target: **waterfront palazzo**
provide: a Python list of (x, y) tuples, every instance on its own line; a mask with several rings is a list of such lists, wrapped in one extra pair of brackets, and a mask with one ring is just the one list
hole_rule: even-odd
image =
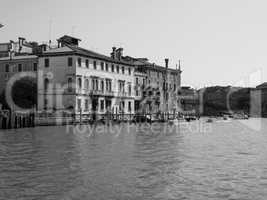
[(19, 56), (35, 56), (33, 71), (37, 71), (36, 81), (37, 85), (37, 107), (38, 111), (53, 112), (57, 111), (70, 110), (79, 113), (85, 114), (95, 112), (101, 114), (109, 112), (115, 113), (133, 114), (139, 112), (170, 112), (177, 111), (179, 107), (179, 103), (177, 95), (181, 82), (181, 72), (180, 67), (173, 68), (168, 66), (168, 59), (165, 59), (165, 66), (161, 66), (149, 62), (147, 58), (136, 58), (123, 55), (123, 48), (119, 48), (113, 47), (110, 56), (103, 55), (80, 47), (80, 39), (65, 35), (57, 40), (57, 45), (38, 45), (38, 43), (29, 43), (23, 38), (19, 38), (19, 42), (13, 42), (0, 45), (1, 49), (0, 55), (3, 61), (0, 61), (3, 69), (0, 73), (5, 77), (4, 81), (7, 83), (12, 72), (20, 73), (27, 69), (25, 62), (21, 63)]

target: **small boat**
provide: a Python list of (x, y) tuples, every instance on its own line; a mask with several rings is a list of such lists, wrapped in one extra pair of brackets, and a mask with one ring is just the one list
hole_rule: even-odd
[(206, 122), (208, 123), (212, 123), (213, 121), (210, 117)]
[(232, 117), (235, 119), (241, 120), (245, 119), (249, 119), (249, 116), (245, 114), (236, 114)]
[(175, 118), (177, 119), (170, 120), (167, 122), (171, 125), (175, 125), (178, 126), (180, 122), (181, 123), (184, 122), (185, 119), (181, 118)]
[(178, 125), (179, 124), (179, 120), (177, 119), (172, 119), (174, 120), (170, 120), (167, 122), (171, 125)]
[(193, 121), (191, 120), (195, 120), (198, 119), (194, 116), (186, 116), (184, 119), (188, 122)]
[(223, 120), (228, 120), (228, 117), (227, 116), (223, 116)]

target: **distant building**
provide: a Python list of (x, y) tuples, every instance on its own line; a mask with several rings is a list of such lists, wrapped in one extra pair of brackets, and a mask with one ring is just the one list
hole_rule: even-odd
[(36, 42), (27, 42), (25, 38), (19, 37), (17, 41), (10, 40), (10, 42), (4, 43), (0, 43), (0, 57), (11, 57), (25, 55), (37, 55), (42, 53), (42, 51), (46, 49), (46, 45), (38, 45), (38, 43)]
[(199, 96), (197, 90), (194, 89), (189, 86), (181, 86), (178, 90), (179, 100), (180, 104), (179, 104), (181, 109), (181, 113), (186, 115), (187, 114), (198, 114), (199, 112)]
[(12, 47), (11, 43), (0, 43), (0, 57), (8, 57), (9, 55), (9, 53)]
[[(0, 94), (4, 94), (3, 93), (7, 87), (7, 83), (9, 82), (12, 77), (17, 79), (21, 78), (21, 73), (25, 72), (34, 72), (30, 74), (33, 75), (34, 73), (34, 82), (37, 83), (38, 60), (38, 55), (41, 54), (45, 47), (44, 45), (40, 45), (36, 42), (27, 42), (25, 38), (19, 37), (17, 41), (12, 41), (5, 43), (0, 43)], [(31, 92), (33, 91), (28, 91)]]
[[(23, 55), (23, 56), (5, 57), (0, 58), (0, 93), (2, 97), (6, 95), (3, 93), (5, 93), (7, 86), (8, 83), (11, 84), (10, 87), (17, 81), (26, 76), (24, 74), (23, 77), (21, 73), (26, 72), (31, 72), (33, 80), (36, 84), (37, 80), (38, 59), (39, 58), (35, 55)], [(16, 81), (9, 82), (12, 77), (15, 78)], [(2, 102), (5, 99), (1, 99)], [(15, 76), (15, 75), (19, 75), (20, 76)], [(33, 91), (29, 91), (27, 92), (31, 92)]]
[(259, 91), (258, 92), (254, 92), (254, 96), (256, 95), (260, 95), (261, 109), (261, 116), (263, 117), (267, 117), (267, 82), (266, 82), (264, 83), (263, 83), (257, 86), (255, 91)]

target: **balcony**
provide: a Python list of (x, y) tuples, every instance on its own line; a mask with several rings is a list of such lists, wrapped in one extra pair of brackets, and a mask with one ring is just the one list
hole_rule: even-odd
[(95, 96), (103, 95), (104, 92), (101, 90), (90, 90), (90, 95), (97, 95)]
[(119, 92), (115, 95), (117, 95), (117, 97), (123, 98), (127, 98), (125, 97), (130, 98), (134, 98), (135, 97), (133, 93), (129, 94), (128, 92)]
[(112, 91), (98, 90), (90, 90), (90, 95), (101, 96), (114, 96), (114, 92)]
[(104, 95), (107, 96), (114, 96), (114, 92), (112, 91), (106, 91), (108, 90), (104, 91)]
[(117, 95), (119, 97), (127, 97), (128, 95), (127, 94), (129, 93), (123, 92), (118, 92)]

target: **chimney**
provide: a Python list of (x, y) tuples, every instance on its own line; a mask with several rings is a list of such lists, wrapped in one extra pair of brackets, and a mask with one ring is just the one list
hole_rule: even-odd
[(115, 59), (116, 55), (116, 47), (112, 47), (111, 58), (114, 59)]
[(123, 48), (120, 48), (116, 51), (118, 51), (117, 57), (120, 61), (123, 55)]
[(167, 57), (165, 60), (165, 65), (166, 69), (168, 69), (168, 65), (169, 59)]
[(20, 37), (18, 38), (19, 46), (18, 52), (20, 53), (24, 44), (25, 40), (25, 38)]

